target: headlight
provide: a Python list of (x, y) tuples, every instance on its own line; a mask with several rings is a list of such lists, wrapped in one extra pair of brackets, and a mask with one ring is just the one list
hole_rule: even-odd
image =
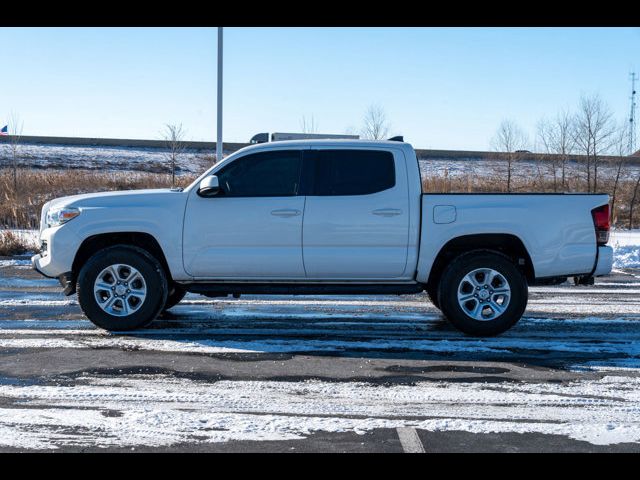
[(48, 227), (58, 226), (68, 222), (79, 215), (80, 215), (80, 210), (76, 208), (68, 207), (63, 207), (61, 208), (55, 208), (48, 211), (46, 217), (46, 222)]

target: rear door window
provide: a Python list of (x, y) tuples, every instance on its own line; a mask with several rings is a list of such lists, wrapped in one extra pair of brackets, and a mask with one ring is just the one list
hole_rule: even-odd
[(393, 154), (387, 151), (365, 150), (346, 149), (342, 150), (320, 150), (310, 151), (308, 166), (313, 173), (310, 187), (312, 195), (323, 196), (367, 195), (383, 191), (392, 188), (395, 184), (395, 170)]

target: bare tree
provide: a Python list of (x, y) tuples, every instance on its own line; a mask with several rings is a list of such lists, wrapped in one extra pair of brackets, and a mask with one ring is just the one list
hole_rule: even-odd
[(629, 217), (628, 228), (631, 229), (633, 228), (633, 211), (640, 187), (640, 172), (638, 172), (637, 177), (637, 179), (634, 186), (632, 198), (630, 202)]
[(625, 120), (617, 130), (613, 138), (613, 152), (615, 156), (612, 161), (615, 173), (614, 183), (611, 198), (611, 206), (610, 219), (612, 223), (616, 220), (615, 210), (618, 188), (623, 172), (623, 168), (627, 159), (629, 142), (628, 142), (630, 130), (627, 122)]
[(175, 174), (177, 162), (180, 156), (185, 151), (184, 139), (185, 133), (186, 133), (181, 124), (178, 125), (174, 124), (166, 124), (165, 128), (162, 132), (162, 137), (168, 150), (167, 157), (171, 165), (172, 187), (175, 186)]
[(367, 139), (378, 140), (385, 139), (388, 137), (389, 127), (389, 123), (384, 109), (378, 105), (371, 105), (366, 112), (363, 120), (364, 124), (362, 130), (362, 136)]
[[(546, 119), (541, 119), (536, 126), (536, 132), (535, 147), (536, 151), (544, 153), (544, 158), (553, 178), (553, 187), (555, 193), (558, 189), (558, 174), (559, 160), (552, 146), (554, 133), (553, 122), (549, 121)], [(536, 162), (538, 166), (539, 176), (541, 176), (540, 172), (542, 160), (537, 160)]]
[(318, 125), (316, 124), (315, 119), (313, 115), (312, 114), (310, 120), (307, 120), (306, 116), (303, 116), (300, 122), (300, 126), (302, 131), (302, 133), (308, 133), (310, 134), (317, 133), (318, 129)]
[(537, 137), (542, 145), (544, 152), (550, 155), (550, 160), (553, 171), (554, 187), (554, 191), (558, 191), (558, 186), (557, 171), (560, 170), (560, 186), (562, 190), (566, 190), (566, 169), (570, 154), (575, 150), (575, 140), (572, 134), (574, 128), (573, 124), (574, 118), (568, 111), (562, 111), (551, 121), (543, 120), (538, 123)]
[(8, 125), (9, 141), (9, 146), (11, 154), (13, 178), (13, 184), (14, 194), (18, 191), (17, 179), (18, 159), (20, 154), (22, 135), (23, 127), (23, 123), (18, 113), (12, 111), (9, 117)]
[[(596, 191), (598, 186), (598, 169), (600, 157), (610, 149), (612, 137), (616, 129), (612, 113), (608, 105), (597, 94), (589, 97), (581, 96), (578, 112), (575, 117), (574, 130), (573, 136), (577, 146), (586, 156), (587, 178), (587, 192)], [(593, 190), (591, 187), (593, 178)]]
[(524, 150), (528, 144), (528, 139), (526, 134), (513, 120), (507, 119), (502, 121), (496, 133), (491, 142), (493, 149), (502, 157), (507, 161), (507, 192), (512, 192), (512, 187), (513, 170), (516, 162), (520, 158), (521, 154), (520, 150)]

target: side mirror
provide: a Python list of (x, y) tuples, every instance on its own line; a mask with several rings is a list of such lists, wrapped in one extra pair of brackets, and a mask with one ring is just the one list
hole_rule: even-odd
[(219, 181), (217, 176), (212, 175), (205, 178), (200, 182), (199, 187), (197, 192), (199, 196), (206, 197), (212, 197), (217, 195), (220, 191)]

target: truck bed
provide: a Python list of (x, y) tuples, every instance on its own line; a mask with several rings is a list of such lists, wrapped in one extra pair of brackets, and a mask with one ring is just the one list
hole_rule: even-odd
[(501, 234), (513, 236), (520, 240), (529, 254), (536, 278), (593, 274), (598, 260), (598, 249), (591, 209), (608, 204), (609, 198), (607, 194), (539, 193), (453, 193), (449, 194), (423, 193), (421, 197), (421, 217), (420, 254), (418, 262), (418, 281), (426, 282), (433, 263), (438, 253), (448, 242), (457, 237), (491, 234)]

